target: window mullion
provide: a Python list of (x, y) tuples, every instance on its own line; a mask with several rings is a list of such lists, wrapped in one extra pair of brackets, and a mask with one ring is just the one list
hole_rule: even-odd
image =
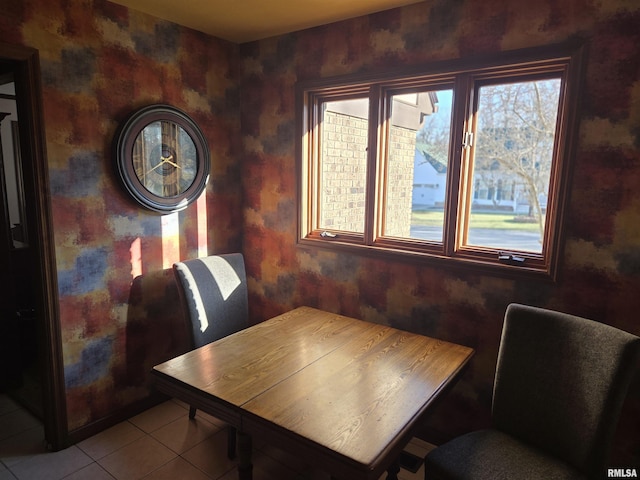
[(457, 251), (465, 229), (464, 210), (468, 188), (468, 173), (470, 148), (464, 147), (466, 133), (470, 131), (471, 119), (471, 103), (473, 99), (473, 82), (470, 76), (461, 74), (456, 77), (454, 84), (453, 111), (450, 148), (451, 167), (448, 173), (447, 181), (448, 185), (445, 212), (443, 239), (445, 255), (452, 256)]
[(369, 100), (368, 135), (367, 158), (367, 173), (365, 219), (364, 243), (367, 245), (372, 245), (379, 233), (380, 227), (380, 219), (382, 187), (384, 172), (380, 165), (382, 143), (379, 143), (380, 132), (382, 127), (385, 123), (382, 118), (384, 109), (381, 106), (381, 89), (379, 85), (372, 85), (370, 89)]
[(308, 233), (318, 228), (319, 223), (320, 185), (320, 159), (321, 153), (320, 148), (319, 133), (321, 126), (321, 121), (322, 115), (321, 108), (321, 102), (318, 96), (313, 95), (309, 107), (309, 133), (310, 167), (308, 173), (308, 180), (310, 184), (308, 195), (309, 209), (310, 214), (308, 226)]
[(298, 99), (302, 107), (298, 117), (300, 124), (300, 133), (298, 137), (300, 144), (298, 148), (303, 160), (298, 166), (299, 171), (298, 206), (298, 216), (299, 220), (298, 231), (299, 238), (305, 237), (317, 226), (317, 222), (314, 218), (317, 213), (317, 203), (315, 199), (315, 193), (317, 189), (317, 180), (316, 176), (317, 166), (317, 112), (317, 108), (314, 95), (305, 96), (303, 91), (297, 91)]

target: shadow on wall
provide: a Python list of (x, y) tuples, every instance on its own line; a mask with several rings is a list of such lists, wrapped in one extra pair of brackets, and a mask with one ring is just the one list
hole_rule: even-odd
[(130, 291), (126, 330), (126, 384), (137, 387), (148, 385), (149, 373), (153, 366), (185, 352), (189, 349), (188, 342), (187, 329), (174, 276), (171, 268), (141, 275), (134, 278)]

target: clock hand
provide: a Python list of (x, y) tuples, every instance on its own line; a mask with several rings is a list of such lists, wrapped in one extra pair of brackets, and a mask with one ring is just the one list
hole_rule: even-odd
[(173, 155), (171, 155), (167, 157), (160, 156), (163, 161), (163, 163), (168, 163), (176, 168), (181, 168), (181, 166), (171, 160), (173, 159)]
[(173, 159), (173, 155), (171, 155), (167, 157), (161, 156), (161, 161), (152, 168), (145, 173), (145, 175), (146, 175), (152, 172), (156, 169), (163, 165), (163, 164), (168, 163), (178, 169), (182, 168), (181, 166), (171, 160)]
[(145, 175), (147, 175), (155, 170), (164, 164), (166, 162), (163, 160), (157, 164), (145, 173)]
[(163, 157), (161, 156), (162, 161), (163, 159), (163, 163), (168, 163), (176, 168), (181, 168), (181, 166), (171, 160), (173, 159), (173, 155), (171, 155), (167, 157)]
[(182, 168), (181, 166), (176, 163), (173, 162), (167, 159), (166, 162), (167, 163), (168, 163), (173, 166), (177, 168)]
[(161, 161), (145, 173), (145, 175), (147, 175), (166, 163), (168, 163), (173, 166), (177, 168), (181, 168), (180, 166), (170, 160), (173, 158), (173, 154), (167, 157), (165, 157), (161, 155)]

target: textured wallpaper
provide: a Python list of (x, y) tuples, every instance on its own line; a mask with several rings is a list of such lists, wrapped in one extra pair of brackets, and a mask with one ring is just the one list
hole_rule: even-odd
[[(241, 196), (239, 143), (238, 48), (226, 42), (104, 1), (28, 1), (2, 3), (1, 40), (39, 49), (42, 75), (44, 117), (50, 181), (69, 430), (73, 431), (148, 396), (148, 372), (153, 365), (185, 350), (187, 342), (171, 266), (174, 261), (215, 252), (239, 251), (241, 243)], [(116, 174), (111, 142), (117, 127), (133, 110), (154, 103), (167, 103), (182, 109), (195, 120), (206, 135), (211, 152), (211, 176), (206, 192), (198, 201), (180, 213), (162, 216), (143, 209), (125, 193)]]
[[(185, 348), (175, 287), (169, 269), (173, 261), (206, 253), (243, 250), (248, 268), (252, 321), (257, 322), (299, 305), (308, 305), (461, 343), (476, 348), (476, 355), (459, 383), (426, 421), (421, 434), (436, 442), (489, 423), (492, 383), (505, 306), (515, 301), (585, 316), (640, 335), (640, 150), (640, 4), (623, 0), (543, 0), (536, 2), (497, 0), (436, 0), (239, 46), (100, 0), (0, 0), (2, 41), (34, 47), (40, 51), (45, 122), (56, 248), (69, 429), (79, 429), (146, 396), (149, 367)], [(415, 264), (300, 248), (296, 244), (295, 82), (355, 72), (374, 72), (485, 53), (563, 42), (575, 36), (587, 45), (587, 61), (568, 211), (565, 220), (565, 243), (557, 283), (517, 280)], [(202, 127), (211, 147), (212, 176), (205, 196), (182, 213), (164, 217), (142, 210), (122, 190), (114, 173), (110, 144), (117, 125), (135, 108), (157, 102), (170, 103), (188, 112)], [(633, 384), (616, 440), (616, 458), (640, 464), (640, 384)]]

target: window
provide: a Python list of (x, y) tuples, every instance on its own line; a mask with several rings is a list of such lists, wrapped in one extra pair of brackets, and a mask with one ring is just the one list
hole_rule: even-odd
[(445, 262), (452, 266), (473, 267), (517, 274), (525, 273), (554, 278), (560, 250), (562, 222), (572, 151), (581, 51), (568, 45), (544, 49), (509, 52), (482, 60), (445, 62), (393, 75), (343, 77), (299, 84), (297, 90), (301, 131), (299, 137), (299, 244), (356, 251), (374, 255), (398, 255), (414, 260)]

